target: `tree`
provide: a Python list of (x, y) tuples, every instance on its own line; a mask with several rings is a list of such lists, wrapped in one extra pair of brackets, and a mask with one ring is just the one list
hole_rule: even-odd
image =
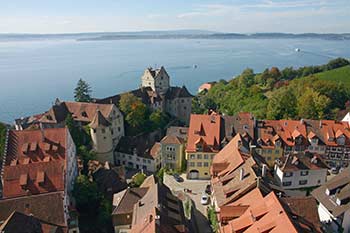
[(285, 87), (279, 89), (274, 93), (273, 94), (269, 100), (269, 102), (267, 108), (267, 118), (270, 119), (293, 119), (296, 115), (296, 104), (297, 100), (293, 90), (291, 89), (293, 88)]
[(152, 129), (156, 129), (160, 128), (162, 129), (167, 125), (169, 121), (169, 117), (166, 114), (159, 110), (154, 110), (149, 117), (150, 123), (151, 121)]
[(91, 88), (87, 82), (81, 79), (79, 79), (79, 80), (76, 87), (74, 91), (74, 95), (75, 101), (80, 102), (91, 102), (91, 92), (92, 94)]
[(2, 161), (2, 157), (4, 153), (5, 143), (7, 128), (5, 124), (1, 123), (0, 124), (0, 161)]
[(102, 195), (98, 190), (97, 184), (93, 182), (90, 181), (87, 176), (83, 175), (79, 175), (76, 180), (75, 185), (74, 183), (73, 195), (75, 198), (76, 202), (76, 206), (79, 212), (83, 212), (86, 214), (93, 214), (99, 206), (101, 201), (102, 201)]
[(243, 87), (249, 87), (253, 85), (255, 81), (254, 78), (254, 71), (252, 69), (248, 68), (246, 69), (242, 72), (242, 73), (239, 78), (239, 85)]
[(89, 173), (88, 172), (88, 162), (91, 160), (95, 160), (96, 158), (96, 152), (95, 152), (91, 150), (87, 150), (89, 149), (85, 146), (83, 145), (79, 147), (78, 148), (77, 153), (81, 160), (82, 160), (83, 164), (83, 169), (82, 173), (85, 174)]
[(132, 177), (132, 180), (130, 184), (133, 187), (140, 187), (146, 178), (147, 176), (143, 173), (140, 172), (136, 174)]
[(323, 95), (322, 95), (318, 92), (310, 88), (307, 88), (302, 95), (298, 98), (297, 105), (297, 111), (300, 118), (317, 119), (321, 119), (325, 117), (325, 113), (327, 112), (329, 104), (331, 103), (331, 101), (327, 96)]
[(134, 95), (130, 93), (124, 93), (126, 94), (122, 94), (119, 101), (119, 107), (122, 112), (126, 115), (130, 113), (132, 110), (132, 108), (131, 108), (133, 104), (140, 101), (141, 100)]
[(143, 126), (147, 120), (147, 106), (140, 101), (136, 101), (138, 102), (134, 102), (131, 106), (131, 110), (126, 116), (126, 118), (125, 118), (129, 125), (135, 128), (138, 127)]

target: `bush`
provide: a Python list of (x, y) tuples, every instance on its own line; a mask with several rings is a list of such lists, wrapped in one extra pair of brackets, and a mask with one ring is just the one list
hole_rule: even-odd
[(140, 172), (136, 174), (132, 177), (132, 180), (130, 184), (131, 187), (140, 187), (146, 178), (147, 176), (143, 173)]
[(213, 232), (218, 232), (219, 228), (219, 224), (217, 218), (216, 212), (215, 211), (215, 207), (211, 206), (209, 207), (208, 208), (208, 219), (212, 228)]

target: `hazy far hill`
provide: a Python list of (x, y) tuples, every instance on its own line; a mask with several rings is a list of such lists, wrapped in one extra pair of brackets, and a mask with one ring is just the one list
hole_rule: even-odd
[(10, 41), (33, 40), (58, 40), (62, 39), (67, 40), (67, 39), (80, 41), (101, 40), (111, 40), (134, 39), (276, 39), (280, 38), (291, 39), (300, 39), (305, 38), (333, 40), (350, 40), (350, 33), (343, 33), (339, 34), (331, 33), (322, 34), (314, 33), (304, 33), (300, 34), (284, 33), (256, 33), (250, 34), (234, 33), (218, 32), (203, 30), (167, 30), (165, 31), (142, 31), (120, 32), (102, 32), (80, 33), (50, 34), (46, 34), (14, 33), (15, 34), (10, 33), (0, 34), (0, 41)]

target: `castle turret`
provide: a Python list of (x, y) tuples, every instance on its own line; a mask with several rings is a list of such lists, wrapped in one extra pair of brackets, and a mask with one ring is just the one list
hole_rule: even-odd
[(113, 147), (113, 142), (110, 128), (111, 124), (102, 114), (100, 110), (97, 110), (95, 115), (91, 123), (89, 124), (90, 128), (91, 138), (92, 138), (94, 150), (98, 153), (107, 153), (112, 151)]

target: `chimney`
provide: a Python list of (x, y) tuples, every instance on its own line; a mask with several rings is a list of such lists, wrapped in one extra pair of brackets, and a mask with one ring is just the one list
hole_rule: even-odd
[(44, 129), (41, 121), (39, 124), (39, 125), (41, 133), (42, 138), (42, 142), (46, 141), (45, 140), (45, 136)]
[(237, 146), (239, 149), (242, 145), (242, 141), (240, 140), (238, 140), (237, 145)]
[(303, 117), (300, 121), (300, 124), (304, 124), (304, 120)]
[(244, 170), (242, 167), (240, 170), (240, 180), (241, 182), (244, 178)]
[(320, 120), (319, 124), (319, 128), (322, 128), (322, 120)]
[(268, 165), (264, 164), (262, 166), (262, 175), (261, 173), (262, 177), (266, 177), (267, 170), (267, 166)]

